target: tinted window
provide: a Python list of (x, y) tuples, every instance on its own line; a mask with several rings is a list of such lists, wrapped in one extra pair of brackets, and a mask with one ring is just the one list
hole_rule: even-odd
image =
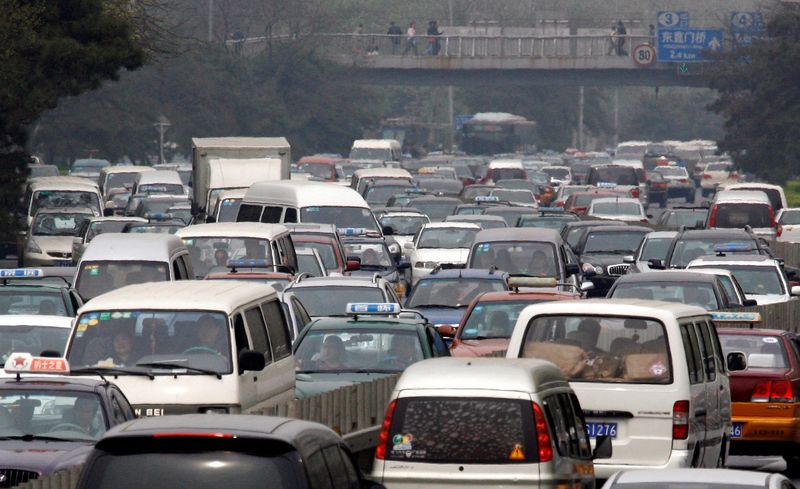
[(264, 318), (266, 320), (269, 337), (272, 348), (274, 359), (279, 360), (288, 356), (291, 354), (291, 347), (288, 330), (286, 324), (282, 311), (278, 301), (271, 301), (261, 305), (261, 307)]
[(507, 290), (506, 283), (502, 280), (489, 280), (469, 278), (454, 278), (443, 279), (421, 279), (407, 299), (406, 306), (411, 308), (416, 307), (434, 306), (443, 307), (466, 306), (477, 296), (484, 293)]
[(612, 183), (617, 185), (626, 186), (638, 185), (638, 179), (634, 169), (627, 167), (593, 167), (590, 171), (588, 183), (595, 186), (601, 183)]
[(690, 323), (680, 325), (682, 340), (686, 356), (688, 371), (689, 369), (689, 379), (692, 384), (703, 382), (703, 370), (702, 359), (695, 329), (693, 325)]
[(715, 205), (712, 209), (711, 214), (713, 219), (712, 226), (718, 228), (744, 228), (747, 224), (754, 228), (768, 228), (772, 226), (770, 214), (770, 207), (764, 204), (750, 203), (724, 203)]
[(300, 210), (301, 222), (308, 223), (333, 224), (340, 228), (349, 227), (364, 228), (370, 232), (378, 232), (377, 224), (374, 217), (369, 209), (354, 207), (341, 207), (328, 206), (324, 207), (305, 207)]
[(158, 262), (136, 261), (115, 261), (111, 262), (82, 262), (77, 279), (76, 288), (82, 299), (88, 300), (106, 292), (120, 288), (127, 285), (166, 281), (170, 280), (167, 263)]
[(610, 297), (617, 298), (644, 299), (681, 303), (699, 306), (707, 310), (713, 310), (720, 309), (722, 305), (718, 303), (713, 287), (709, 284), (669, 282), (655, 283), (634, 282), (619, 283), (614, 289)]
[(253, 342), (253, 350), (264, 353), (267, 364), (272, 361), (272, 356), (267, 336), (266, 327), (259, 308), (255, 307), (245, 311), (245, 317), (252, 342)]
[(345, 316), (345, 305), (349, 302), (385, 302), (385, 296), (379, 287), (348, 287), (338, 286), (336, 287), (299, 287), (290, 289), (291, 293), (297, 297), (312, 317), (327, 316)]
[(479, 463), (486, 464), (531, 463), (538, 459), (532, 408), (530, 401), (493, 398), (478, 398), (416, 397), (399, 399), (390, 431), (386, 459), (434, 463)]
[(545, 277), (556, 277), (559, 273), (558, 262), (554, 245), (548, 242), (488, 242), (484, 243), (477, 243), (473, 246), (470, 257), (470, 267), (487, 269), (493, 266), (509, 273)]
[(700, 321), (695, 323), (698, 333), (698, 338), (701, 344), (701, 352), (703, 357), (703, 361), (707, 379), (711, 381), (715, 380), (716, 376), (716, 363), (713, 342), (710, 332), (705, 321)]
[(584, 246), (583, 253), (606, 253), (631, 254), (638, 249), (646, 233), (640, 232), (614, 232), (592, 231), (586, 238)]
[(738, 351), (744, 353), (748, 357), (747, 366), (747, 370), (770, 369), (785, 369), (789, 366), (786, 349), (780, 337), (769, 335), (723, 334), (719, 335), (723, 352), (726, 355), (731, 352)]
[(248, 204), (241, 204), (236, 220), (238, 222), (259, 222), (260, 220), (262, 210), (262, 206), (258, 205)]
[(648, 239), (644, 241), (642, 251), (639, 260), (646, 261), (652, 259), (658, 259), (665, 260), (671, 243), (672, 243), (672, 238), (658, 238), (654, 239)]
[(283, 208), (274, 206), (265, 206), (263, 213), (261, 216), (261, 223), (280, 223), (283, 212)]

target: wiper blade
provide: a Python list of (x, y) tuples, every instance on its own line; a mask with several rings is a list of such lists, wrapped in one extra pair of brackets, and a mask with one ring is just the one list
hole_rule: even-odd
[(147, 362), (143, 363), (138, 363), (135, 365), (141, 367), (156, 368), (183, 369), (208, 375), (213, 375), (217, 377), (217, 379), (222, 379), (222, 375), (218, 372), (212, 370), (175, 363), (167, 362)]
[(154, 380), (154, 376), (149, 372), (142, 370), (137, 370), (121, 367), (90, 367), (88, 368), (83, 368), (72, 370), (70, 370), (70, 374), (87, 375), (96, 375), (103, 376), (103, 374), (107, 374), (116, 375), (121, 374), (143, 376), (147, 376), (150, 380)]
[(86, 440), (78, 440), (70, 438), (66, 438), (47, 436), (43, 435), (29, 434), (23, 434), (25, 435), (5, 436), (0, 436), (0, 440), (13, 440), (32, 441), (36, 440), (49, 441), (88, 441)]

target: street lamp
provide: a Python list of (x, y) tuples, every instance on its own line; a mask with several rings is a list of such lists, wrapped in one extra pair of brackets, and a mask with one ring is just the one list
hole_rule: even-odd
[(165, 159), (164, 154), (164, 134), (167, 127), (171, 126), (171, 124), (166, 117), (162, 114), (154, 125), (159, 132), (159, 164), (163, 164)]

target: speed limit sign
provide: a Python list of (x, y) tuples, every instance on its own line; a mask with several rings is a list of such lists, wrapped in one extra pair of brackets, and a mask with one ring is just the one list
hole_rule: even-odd
[(634, 61), (638, 66), (643, 67), (648, 66), (655, 62), (656, 58), (656, 51), (654, 47), (648, 44), (640, 44), (634, 48), (632, 52), (632, 56)]

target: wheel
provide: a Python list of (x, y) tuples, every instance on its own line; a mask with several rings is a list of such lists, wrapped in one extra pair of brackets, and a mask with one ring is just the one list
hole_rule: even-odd
[(66, 431), (75, 431), (88, 434), (86, 430), (80, 426), (74, 423), (62, 422), (52, 427), (49, 431), (53, 432), (65, 430)]

